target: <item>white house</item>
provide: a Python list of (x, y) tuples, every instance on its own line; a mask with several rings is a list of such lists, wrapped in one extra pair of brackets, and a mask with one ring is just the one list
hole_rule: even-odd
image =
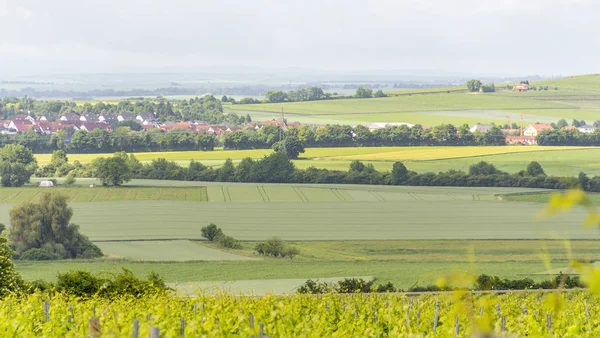
[(523, 132), (524, 137), (525, 136), (537, 136), (541, 131), (548, 130), (554, 130), (554, 128), (549, 124), (531, 124), (527, 126)]
[(477, 123), (469, 129), (471, 133), (479, 132), (484, 133), (486, 133), (490, 131), (494, 125), (490, 124), (481, 124)]
[(597, 129), (596, 127), (592, 125), (586, 125), (588, 124), (584, 125), (576, 128), (576, 129), (582, 133), (592, 133)]

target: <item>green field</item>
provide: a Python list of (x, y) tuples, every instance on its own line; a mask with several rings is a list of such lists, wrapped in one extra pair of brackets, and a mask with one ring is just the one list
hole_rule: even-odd
[(250, 114), (254, 120), (261, 121), (279, 118), (282, 108), (289, 120), (296, 121), (307, 124), (360, 124), (372, 122), (404, 122), (431, 126), (446, 123), (457, 125), (494, 122), (502, 125), (510, 121), (520, 123), (521, 117), (524, 124), (537, 122), (544, 123), (554, 122), (562, 118), (569, 120), (576, 119), (585, 119), (589, 124), (599, 119), (600, 105), (600, 75), (586, 75), (552, 80), (531, 82), (532, 86), (547, 86), (551, 89), (547, 91), (532, 91), (520, 93), (504, 89), (504, 85), (497, 83), (497, 93), (466, 93), (463, 86), (443, 88), (389, 91), (394, 95), (403, 95), (384, 98), (355, 99), (269, 104), (234, 105), (226, 107), (231, 111)]
[[(544, 244), (548, 249), (545, 255), (554, 267), (566, 266), (569, 256), (562, 241), (550, 240), (556, 238), (570, 238), (574, 244), (572, 256), (584, 259), (600, 259), (597, 253), (597, 232), (583, 229), (584, 212), (580, 210), (541, 222), (534, 221), (544, 205), (536, 202), (508, 201), (506, 195), (544, 191), (539, 189), (419, 187), (349, 185), (240, 184), (232, 183), (134, 180), (122, 188), (87, 188), (92, 179), (80, 179), (80, 187), (64, 188), (63, 193), (74, 194), (83, 191), (107, 191), (103, 196), (120, 195), (122, 191), (143, 190), (204, 191), (206, 200), (160, 200), (161, 196), (153, 194), (154, 200), (125, 200), (83, 201), (70, 203), (74, 210), (73, 222), (80, 226), (81, 231), (104, 250), (106, 258), (89, 261), (16, 262), (25, 278), (53, 280), (57, 273), (75, 269), (94, 271), (118, 272), (123, 266), (142, 276), (154, 270), (164, 276), (168, 282), (181, 283), (178, 287), (182, 292), (222, 281), (247, 281), (235, 284), (237, 290), (264, 292), (268, 290), (290, 290), (290, 279), (300, 280), (349, 276), (372, 276), (383, 282), (391, 281), (404, 288), (433, 283), (440, 275), (458, 269), (513, 278), (548, 270), (540, 258)], [(302, 252), (293, 260), (259, 257), (253, 250), (255, 243), (277, 235)], [(227, 234), (242, 240), (242, 250), (225, 250), (216, 245), (201, 241), (200, 228), (214, 222)], [(0, 203), (0, 222), (7, 224), (10, 203)], [(33, 196), (44, 189), (33, 187), (18, 188), (24, 195)], [(1, 188), (0, 193), (4, 202), (19, 203), (18, 195), (9, 199)]]
[[(536, 280), (548, 278), (540, 274), (547, 270), (540, 256), (551, 260), (553, 269), (567, 266), (569, 255), (563, 241), (492, 240), (488, 241), (447, 240), (443, 241), (422, 241), (324, 241), (291, 243), (303, 253), (292, 261), (285, 259), (259, 259), (248, 261), (161, 262), (138, 262), (107, 260), (56, 262), (17, 262), (17, 266), (27, 279), (40, 279), (53, 280), (57, 272), (78, 269), (93, 271), (116, 272), (125, 267), (140, 275), (147, 275), (152, 269), (164, 276), (169, 283), (177, 283), (180, 290), (195, 291), (197, 286), (213, 287), (217, 284), (225, 285), (232, 281), (240, 281), (231, 285), (237, 290), (261, 292), (292, 289), (307, 279), (339, 278), (345, 276), (374, 276), (378, 283), (392, 282), (404, 288), (409, 288), (415, 284), (424, 285), (434, 283), (439, 276), (457, 271), (493, 274), (508, 278), (522, 278), (530, 275)], [(600, 259), (597, 249), (598, 241), (571, 241), (572, 258)], [(244, 255), (249, 252), (252, 243), (245, 243)]]
[(144, 201), (148, 200), (159, 201), (165, 200), (184, 201), (208, 201), (207, 192), (206, 187), (181, 187), (177, 188), (173, 187), (164, 188), (150, 187), (123, 187), (116, 189), (99, 186), (91, 187), (81, 185), (76, 187), (59, 187), (61, 186), (40, 188), (33, 187), (19, 188), (0, 188), (0, 203), (20, 203), (28, 201), (37, 201), (43, 193), (51, 191), (60, 193), (69, 196), (70, 202), (97, 202), (120, 201)]
[[(394, 161), (403, 161), (408, 169), (418, 172), (434, 172), (445, 171), (450, 169), (468, 171), (469, 166), (480, 161), (486, 161), (492, 163), (502, 170), (513, 173), (523, 170), (530, 161), (538, 161), (549, 175), (566, 176), (576, 176), (582, 171), (590, 175), (600, 175), (600, 147), (553, 147), (531, 146), (527, 147), (517, 146), (483, 146), (481, 147), (362, 147), (340, 148), (308, 148), (294, 164), (301, 169), (312, 167), (347, 171), (351, 160), (360, 160), (373, 165), (379, 171), (390, 171)], [(158, 158), (165, 158), (187, 166), (192, 159), (209, 166), (221, 166), (228, 157), (235, 162), (247, 157), (259, 159), (273, 151), (268, 149), (258, 150), (217, 151), (207, 152), (200, 151), (174, 152), (136, 153), (136, 157), (144, 163)], [(70, 154), (68, 159), (87, 163), (100, 156), (112, 156), (112, 154)], [(50, 154), (35, 155), (41, 165), (49, 162)]]
[(188, 240), (171, 240), (169, 241), (124, 241), (96, 242), (95, 244), (101, 248), (106, 257), (116, 259), (124, 259), (138, 261), (206, 261), (250, 260), (251, 258), (222, 251), (210, 248)]

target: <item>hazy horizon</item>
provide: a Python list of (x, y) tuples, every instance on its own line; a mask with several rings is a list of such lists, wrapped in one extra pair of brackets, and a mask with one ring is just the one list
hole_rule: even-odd
[(336, 74), (368, 73), (428, 75), (435, 73), (442, 76), (477, 74), (502, 77), (525, 75), (560, 76), (597, 73), (595, 56), (600, 50), (596, 37), (599, 29), (592, 25), (600, 4), (591, 0), (573, 0), (566, 3), (554, 0), (456, 1), (385, 1), (365, 3), (333, 0), (296, 3), (263, 0), (257, 1), (228, 0), (217, 3), (186, 0), (151, 2), (136, 0), (80, 1), (0, 0), (0, 29), (4, 32), (0, 44), (0, 78), (50, 74), (71, 74), (196, 72), (224, 70), (307, 71)]

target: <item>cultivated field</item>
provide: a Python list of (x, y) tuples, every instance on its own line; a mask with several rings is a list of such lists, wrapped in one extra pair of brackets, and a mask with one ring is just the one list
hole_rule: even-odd
[[(269, 280), (265, 285), (255, 283), (257, 291), (269, 288), (280, 279), (329, 278), (345, 276), (373, 276), (382, 281), (391, 281), (407, 288), (416, 282), (423, 284), (433, 283), (440, 274), (460, 269), (509, 277), (548, 270), (535, 254), (542, 246), (542, 242), (522, 240), (546, 238), (597, 239), (596, 232), (583, 230), (581, 223), (585, 216), (581, 211), (540, 222), (534, 220), (544, 206), (538, 203), (506, 201), (506, 194), (542, 191), (531, 189), (496, 188), (405, 187), (350, 185), (249, 184), (136, 180), (121, 188), (87, 188), (92, 179), (79, 179), (81, 186), (69, 188), (53, 187), (75, 197), (84, 192), (106, 191), (102, 196), (126, 196), (122, 191), (203, 191), (206, 197), (190, 201), (166, 199), (160, 194), (151, 194), (151, 200), (121, 199), (114, 201), (110, 198), (81, 200), (71, 203), (75, 213), (73, 220), (87, 236), (104, 250), (108, 257), (91, 261), (38, 262), (18, 262), (18, 267), (27, 279), (54, 279), (57, 272), (78, 269), (94, 271), (119, 271), (123, 266), (141, 275), (154, 270), (164, 275), (170, 283), (251, 280)], [(301, 254), (293, 260), (260, 257), (252, 251), (255, 243), (273, 236), (279, 236), (301, 250)], [(226, 250), (202, 241), (199, 229), (209, 223), (215, 223), (227, 234), (243, 241), (243, 250)], [(9, 189), (1, 188), (0, 222), (7, 224), (10, 205), (23, 201)], [(548, 257), (558, 266), (565, 266), (568, 258), (562, 250), (562, 242), (552, 242)], [(597, 242), (578, 242), (576, 256), (594, 258), (593, 249)], [(35, 196), (43, 189), (34, 187), (18, 188), (24, 196)], [(475, 250), (475, 265), (469, 263), (468, 247)]]
[[(313, 167), (347, 171), (351, 160), (360, 160), (374, 165), (377, 170), (390, 171), (394, 161), (403, 161), (408, 169), (420, 172), (437, 172), (451, 169), (467, 171), (471, 164), (483, 161), (492, 163), (502, 170), (513, 173), (524, 169), (529, 162), (538, 161), (550, 175), (569, 176), (576, 176), (582, 171), (590, 175), (600, 175), (600, 163), (595, 159), (600, 158), (600, 147), (587, 147), (497, 146), (480, 147), (362, 147), (340, 148), (308, 148), (295, 163), (296, 167), (303, 169)], [(209, 166), (220, 166), (228, 157), (235, 162), (247, 157), (257, 159), (271, 153), (271, 149), (261, 149), (257, 150), (218, 151), (206, 152), (200, 151), (139, 153), (134, 154), (143, 163), (159, 158), (165, 158), (186, 166), (192, 159)], [(112, 154), (69, 154), (69, 160), (87, 163), (98, 157), (112, 156)], [(35, 157), (41, 165), (49, 163), (50, 158), (49, 154), (39, 154)]]
[(58, 192), (69, 196), (70, 202), (97, 202), (120, 201), (139, 201), (152, 200), (157, 201), (164, 200), (187, 201), (208, 201), (207, 192), (205, 187), (178, 187), (161, 188), (155, 187), (135, 187), (137, 188), (123, 187), (118, 189), (114, 189), (98, 186), (91, 188), (86, 186), (68, 187), (36, 188), (37, 187), (16, 188), (0, 188), (0, 203), (11, 203), (34, 202), (40, 199), (41, 194), (49, 191)]

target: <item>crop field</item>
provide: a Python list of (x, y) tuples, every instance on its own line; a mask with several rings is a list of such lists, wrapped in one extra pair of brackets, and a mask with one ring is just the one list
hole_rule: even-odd
[[(523, 189), (392, 187), (362, 186), (314, 186), (237, 184), (213, 184), (208, 186), (208, 203), (181, 201), (129, 201), (72, 203), (75, 213), (73, 220), (91, 240), (200, 239), (200, 227), (210, 223), (218, 224), (226, 233), (242, 240), (261, 240), (273, 236), (279, 236), (287, 240), (428, 239), (519, 239), (552, 238), (553, 234), (568, 231), (568, 238), (589, 238), (590, 234), (579, 227), (583, 212), (538, 223), (533, 220), (542, 208), (539, 204), (499, 201), (495, 195), (536, 190)], [(0, 221), (7, 222), (9, 205), (0, 203)]]
[[(420, 172), (438, 172), (450, 169), (467, 171), (471, 164), (481, 161), (486, 161), (492, 163), (502, 170), (513, 173), (524, 169), (530, 161), (539, 161), (549, 175), (577, 176), (581, 170), (591, 175), (600, 175), (600, 162), (595, 160), (600, 157), (600, 148), (596, 147), (502, 146), (483, 146), (481, 147), (361, 147), (339, 148), (308, 148), (299, 160), (293, 161), (298, 168), (305, 169), (311, 166), (337, 170), (347, 170), (351, 160), (360, 160), (374, 165), (377, 170), (390, 171), (394, 161), (403, 161), (408, 169)], [(220, 150), (209, 152), (198, 151), (139, 153), (134, 154), (140, 161), (146, 162), (163, 157), (185, 166), (193, 159), (209, 166), (221, 166), (227, 157), (237, 162), (246, 157), (259, 159), (273, 151), (268, 149), (258, 150)], [(69, 154), (70, 161), (77, 160), (85, 164), (97, 157), (112, 156), (112, 154)], [(49, 163), (50, 155), (35, 155), (41, 165)]]
[(206, 188), (202, 187), (180, 188), (160, 188), (148, 187), (140, 188), (122, 187), (117, 189), (102, 187), (91, 188), (85, 187), (51, 187), (39, 188), (35, 187), (15, 188), (0, 188), (0, 203), (19, 203), (39, 200), (41, 194), (51, 191), (60, 193), (69, 196), (70, 202), (95, 202), (147, 200), (206, 201), (208, 200)]
[(199, 260), (204, 261), (249, 260), (253, 258), (237, 255), (206, 247), (195, 242), (187, 240), (172, 240), (170, 241), (126, 241), (96, 242), (95, 244), (100, 247), (103, 252), (108, 258), (121, 259), (125, 259), (137, 261), (186, 261)]

